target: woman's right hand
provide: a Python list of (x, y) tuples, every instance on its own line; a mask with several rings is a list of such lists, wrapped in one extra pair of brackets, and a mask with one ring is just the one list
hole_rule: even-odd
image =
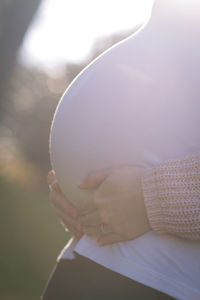
[(78, 239), (82, 238), (83, 233), (82, 233), (80, 224), (78, 222), (78, 213), (74, 205), (64, 196), (58, 183), (56, 178), (55, 173), (52, 169), (48, 174), (48, 182), (50, 190), (49, 197), (49, 199), (53, 207), (55, 214), (60, 220), (63, 225), (67, 229)]

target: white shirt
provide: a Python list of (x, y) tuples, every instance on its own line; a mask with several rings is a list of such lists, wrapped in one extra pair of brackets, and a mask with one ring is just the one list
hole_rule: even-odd
[(63, 250), (59, 258), (68, 259), (73, 258), (73, 251), (94, 261), (112, 270), (143, 284), (179, 299), (184, 300), (200, 300), (200, 242), (181, 239), (168, 235), (159, 235), (154, 232), (150, 232), (132, 241), (109, 246), (99, 247), (95, 241), (87, 236), (83, 236), (79, 242), (72, 241)]

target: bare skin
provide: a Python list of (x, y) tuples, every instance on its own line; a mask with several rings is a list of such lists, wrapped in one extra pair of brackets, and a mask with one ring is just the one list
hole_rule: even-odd
[(49, 196), (50, 203), (52, 204), (55, 215), (59, 218), (63, 226), (71, 232), (78, 239), (82, 238), (83, 233), (80, 228), (80, 224), (78, 221), (78, 213), (76, 209), (71, 203), (64, 195), (61, 190), (59, 185), (56, 179), (54, 171), (53, 170), (48, 173), (48, 177), (47, 179), (49, 186), (50, 189)]
[(70, 203), (62, 193), (57, 182), (52, 185), (52, 190), (50, 193), (50, 199), (54, 206), (56, 214), (69, 229), (71, 231), (77, 236), (77, 234), (80, 238), (82, 233), (95, 237), (97, 241), (101, 246), (134, 239), (139, 236), (150, 230), (150, 226), (148, 221), (144, 204), (141, 183), (142, 168), (126, 166), (121, 167), (106, 169), (91, 173), (79, 186), (80, 189), (91, 189), (93, 192), (93, 203), (88, 202), (87, 207), (91, 206), (91, 212), (87, 213), (79, 211)]

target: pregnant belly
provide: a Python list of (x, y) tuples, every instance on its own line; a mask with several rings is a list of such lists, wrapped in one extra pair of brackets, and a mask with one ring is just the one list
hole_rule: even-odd
[(62, 189), (70, 200), (77, 203), (82, 203), (83, 199), (89, 196), (87, 192), (79, 191), (75, 185), (92, 171), (120, 164), (141, 165), (147, 167), (154, 165), (165, 159), (180, 157), (193, 151), (197, 151), (199, 146), (200, 111), (198, 104), (186, 97), (181, 99), (165, 88), (161, 91), (157, 86), (150, 81), (136, 76), (130, 66), (122, 64), (110, 64), (91, 66), (77, 78), (61, 99), (54, 118), (51, 131), (50, 146), (51, 161)]

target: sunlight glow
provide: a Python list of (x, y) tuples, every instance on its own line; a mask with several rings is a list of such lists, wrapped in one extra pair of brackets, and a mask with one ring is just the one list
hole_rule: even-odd
[(68, 61), (79, 63), (87, 58), (95, 41), (100, 37), (104, 36), (108, 36), (114, 33), (119, 33), (124, 30), (129, 30), (144, 21), (151, 8), (153, 0), (103, 0), (99, 1), (91, 0), (56, 0), (43, 0), (42, 4), (36, 17), (24, 41), (20, 55), (20, 59), (26, 63), (42, 67), (51, 67), (64, 64), (62, 63)]

